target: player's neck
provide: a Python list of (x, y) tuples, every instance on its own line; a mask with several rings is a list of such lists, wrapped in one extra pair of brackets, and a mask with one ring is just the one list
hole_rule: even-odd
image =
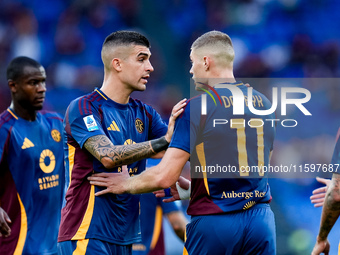
[(130, 94), (133, 92), (130, 90), (125, 89), (123, 85), (122, 84), (114, 83), (109, 84), (106, 82), (104, 82), (101, 88), (101, 89), (105, 94), (107, 96), (112, 100), (117, 103), (122, 104), (126, 104), (129, 102)]
[(236, 82), (236, 81), (233, 74), (233, 70), (231, 69), (224, 69), (222, 70), (218, 70), (212, 71), (210, 75), (208, 76), (212, 77), (208, 79), (208, 83), (210, 86), (214, 86), (221, 83), (232, 83)]
[(36, 110), (29, 109), (25, 107), (24, 107), (18, 103), (14, 101), (12, 101), (10, 107), (14, 112), (17, 115), (21, 118), (24, 119), (28, 121), (34, 121), (36, 120), (36, 116), (37, 112)]

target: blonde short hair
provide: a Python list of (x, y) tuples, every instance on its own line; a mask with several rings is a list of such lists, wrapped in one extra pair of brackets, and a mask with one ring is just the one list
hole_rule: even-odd
[(232, 42), (229, 36), (223, 32), (215, 31), (211, 31), (204, 34), (195, 40), (191, 46), (191, 50), (200, 55), (205, 54), (212, 55), (219, 65), (223, 66), (227, 66), (232, 65), (235, 56), (233, 47)]

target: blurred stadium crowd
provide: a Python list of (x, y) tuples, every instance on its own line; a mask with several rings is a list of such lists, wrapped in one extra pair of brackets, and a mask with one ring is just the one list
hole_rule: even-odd
[[(149, 81), (147, 91), (143, 93), (135, 93), (134, 96), (154, 106), (162, 116), (166, 119), (175, 103), (184, 97), (189, 97), (190, 76), (189, 72), (190, 66), (189, 56), (190, 46), (194, 38), (207, 31), (214, 29), (223, 31), (229, 34), (233, 40), (236, 54), (235, 65), (235, 75), (242, 81), (242, 77), (253, 78), (322, 78), (306, 80), (305, 86), (312, 94), (312, 99), (307, 106), (313, 115), (311, 118), (301, 118), (301, 123), (294, 129), (278, 128), (273, 160), (272, 164), (284, 164), (288, 161), (295, 164), (312, 163), (329, 163), (332, 155), (337, 130), (340, 125), (340, 88), (339, 84), (340, 68), (339, 64), (340, 52), (340, 3), (336, 0), (168, 0), (161, 1), (149, 0), (3, 0), (0, 3), (0, 111), (6, 109), (10, 103), (10, 98), (6, 80), (6, 66), (13, 57), (23, 55), (36, 59), (43, 64), (47, 72), (47, 98), (44, 108), (64, 114), (67, 106), (72, 99), (101, 86), (103, 74), (100, 52), (102, 43), (107, 35), (115, 30), (130, 29), (139, 31), (146, 35), (151, 43), (151, 61), (155, 69)], [(276, 215), (278, 238), (278, 254), (306, 254), (313, 246), (319, 224), (320, 210), (314, 209), (309, 200), (311, 190), (318, 186), (312, 178), (289, 179), (270, 179), (273, 191), (273, 208)], [(258, 90), (270, 95), (271, 87), (265, 82)], [(338, 241), (333, 230), (334, 240), (330, 239), (334, 250)]]

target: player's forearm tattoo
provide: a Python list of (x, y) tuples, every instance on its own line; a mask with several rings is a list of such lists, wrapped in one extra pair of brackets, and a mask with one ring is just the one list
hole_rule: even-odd
[(167, 149), (168, 143), (164, 137), (163, 137), (149, 141), (128, 145), (124, 145), (114, 146), (107, 136), (103, 135), (98, 135), (89, 138), (85, 143), (84, 146), (90, 153), (100, 161), (105, 157), (106, 157), (112, 160), (112, 168), (118, 166), (123, 165), (130, 164), (139, 160), (147, 158), (152, 156), (161, 151)]
[(336, 221), (339, 216), (340, 210), (340, 203), (333, 198), (335, 197), (339, 197), (340, 195), (340, 176), (339, 174), (335, 174), (333, 175), (332, 186), (330, 191), (326, 196), (326, 201), (324, 211), (324, 218), (321, 225), (319, 234), (320, 238), (325, 239), (326, 239), (329, 233), (334, 225)]

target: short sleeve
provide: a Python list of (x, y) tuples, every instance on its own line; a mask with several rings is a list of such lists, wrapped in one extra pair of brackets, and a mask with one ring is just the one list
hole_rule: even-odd
[(105, 135), (101, 124), (101, 120), (100, 115), (97, 109), (93, 106), (91, 102), (84, 98), (79, 98), (72, 102), (67, 110), (64, 124), (65, 128), (67, 134), (72, 136), (80, 146), (82, 148), (87, 139), (93, 136), (100, 135)]

